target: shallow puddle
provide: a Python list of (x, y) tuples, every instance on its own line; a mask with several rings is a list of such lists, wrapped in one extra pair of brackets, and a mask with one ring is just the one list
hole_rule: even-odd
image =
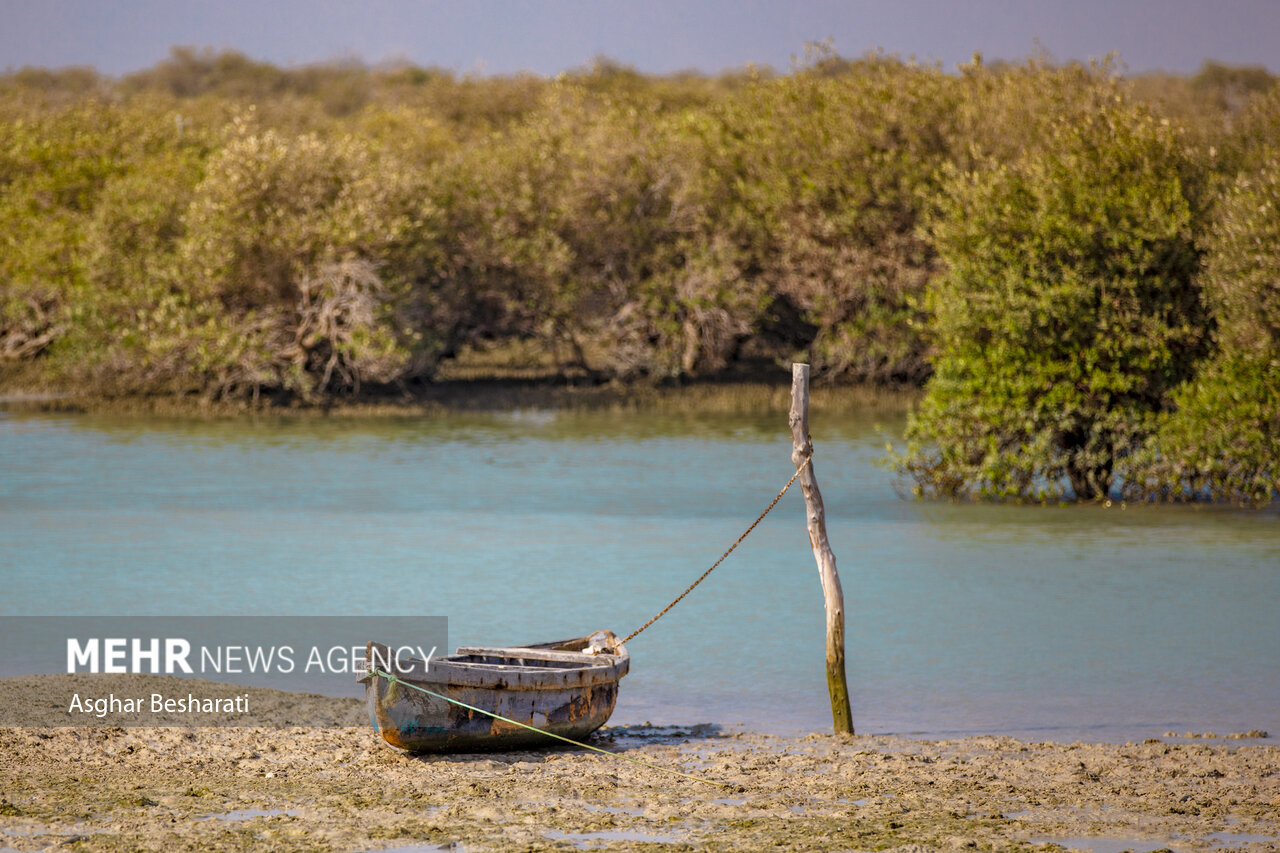
[[(1190, 849), (1191, 837), (1179, 836), (1177, 841), (1166, 841), (1147, 839), (1119, 838), (1103, 836), (1080, 836), (1076, 837), (1031, 837), (1030, 842), (1035, 844), (1052, 843), (1071, 849), (1087, 850), (1094, 853), (1149, 853), (1156, 850), (1167, 849), (1176, 851)], [(1275, 844), (1280, 838), (1273, 834), (1237, 833), (1226, 831), (1195, 835), (1196, 840), (1206, 841), (1217, 847), (1236, 847), (1248, 844)]]
[(655, 843), (680, 843), (686, 840), (677, 835), (626, 830), (606, 830), (587, 832), (568, 832), (553, 830), (545, 833), (544, 837), (554, 840), (562, 840), (570, 842), (578, 849), (589, 849), (611, 841), (629, 841)]
[(1030, 843), (1037, 844), (1053, 843), (1069, 849), (1078, 849), (1098, 853), (1150, 853), (1155, 850), (1168, 849), (1175, 850), (1179, 849), (1177, 845), (1168, 841), (1145, 839), (1119, 838), (1102, 836), (1082, 836), (1080, 837), (1039, 837), (1030, 839)]
[(1267, 843), (1274, 844), (1280, 841), (1280, 836), (1268, 834), (1235, 833), (1227, 831), (1222, 831), (1198, 836), (1218, 846), (1235, 846), (1252, 843)]
[(270, 817), (282, 815), (293, 816), (300, 814), (300, 810), (272, 809), (250, 809), (233, 810), (225, 813), (205, 815), (200, 820), (215, 819), (229, 821), (247, 820), (262, 817)]
[(588, 811), (631, 816), (636, 817), (641, 817), (644, 813), (644, 809), (640, 807), (632, 807), (610, 806), (583, 803), (581, 807)]

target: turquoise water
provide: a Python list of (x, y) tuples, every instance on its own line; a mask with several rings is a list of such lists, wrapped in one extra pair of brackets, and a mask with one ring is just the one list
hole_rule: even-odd
[[(657, 611), (709, 565), (770, 500), (792, 472), (784, 412), (758, 418), (537, 411), (397, 419), (170, 421), (79, 416), (40, 416), (0, 411), (0, 614), (444, 615), (450, 619), (450, 643), (507, 644), (580, 635), (604, 627), (624, 635)], [(846, 597), (850, 686), (858, 731), (935, 736), (988, 732), (1051, 740), (1125, 740), (1185, 731), (1280, 730), (1280, 517), (1225, 509), (931, 505), (900, 499), (893, 475), (875, 463), (901, 428), (901, 416), (833, 421), (815, 415), (816, 468)], [(738, 724), (782, 732), (822, 729), (830, 724), (823, 672), (823, 604), (797, 489), (705, 584), (629, 646), (633, 659), (614, 722)]]

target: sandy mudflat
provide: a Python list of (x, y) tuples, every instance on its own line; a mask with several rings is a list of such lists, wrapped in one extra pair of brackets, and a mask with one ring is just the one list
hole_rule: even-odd
[[(1172, 738), (1127, 745), (1039, 744), (989, 737), (933, 742), (891, 737), (781, 737), (700, 727), (620, 727), (606, 730), (598, 745), (728, 786), (695, 782), (594, 753), (570, 751), (412, 758), (384, 746), (369, 727), (129, 728), (99, 726), (67, 728), (0, 727), (0, 850), (224, 850), (572, 850), (807, 850), (1048, 849), (1052, 839), (1077, 847), (1093, 836), (1093, 850), (1280, 850), (1280, 748), (1263, 739)], [(333, 721), (361, 715), (357, 702), (311, 699), (331, 703)], [(291, 694), (279, 694), (277, 707), (287, 720)], [(21, 689), (22, 679), (6, 679), (5, 690)]]

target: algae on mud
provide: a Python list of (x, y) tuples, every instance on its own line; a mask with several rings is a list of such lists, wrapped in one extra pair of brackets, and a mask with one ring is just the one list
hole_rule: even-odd
[[(599, 742), (612, 749), (736, 787), (736, 791), (675, 781), (666, 774), (594, 753), (554, 750), (482, 755), (411, 757), (382, 746), (371, 728), (0, 728), (0, 833), (6, 846), (23, 851), (64, 844), (78, 850), (365, 850), (458, 843), (467, 851), (600, 849), (619, 850), (713, 848), (719, 850), (943, 849), (1054, 850), (1050, 841), (1128, 839), (1184, 850), (1280, 850), (1280, 749), (1261, 740), (1187, 743), (1152, 739), (1140, 744), (1047, 744), (991, 736), (928, 742), (897, 737), (778, 737), (719, 728), (630, 726), (605, 729)], [(332, 700), (339, 715), (351, 700)]]

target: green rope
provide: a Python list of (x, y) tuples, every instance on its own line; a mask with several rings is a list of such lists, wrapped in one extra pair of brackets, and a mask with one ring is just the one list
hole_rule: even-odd
[(663, 766), (650, 763), (574, 740), (500, 715), (400, 679), (379, 669), (372, 669), (371, 674), (385, 678), (389, 683), (398, 684), (476, 712), (573, 745), (585, 749), (630, 762), (647, 768), (675, 775), (680, 777), (734, 791), (735, 786), (708, 779), (687, 774)]

